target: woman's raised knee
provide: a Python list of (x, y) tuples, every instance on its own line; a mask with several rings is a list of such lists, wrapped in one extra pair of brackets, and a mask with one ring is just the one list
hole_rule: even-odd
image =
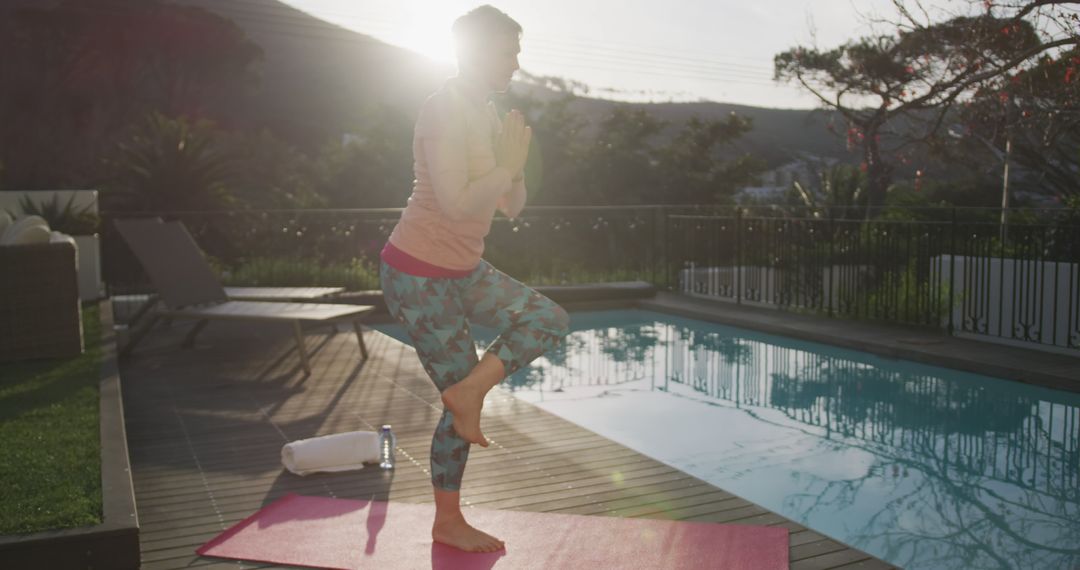
[(569, 333), (570, 317), (567, 311), (562, 307), (553, 303), (552, 313), (552, 317), (548, 325), (551, 332), (557, 336), (564, 337)]

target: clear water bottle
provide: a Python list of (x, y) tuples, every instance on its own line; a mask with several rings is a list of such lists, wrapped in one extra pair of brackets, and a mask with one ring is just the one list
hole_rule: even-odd
[(382, 426), (379, 440), (380, 456), (380, 460), (379, 467), (385, 470), (393, 469), (395, 464), (394, 453), (396, 445), (396, 438), (391, 430), (391, 425), (387, 424)]

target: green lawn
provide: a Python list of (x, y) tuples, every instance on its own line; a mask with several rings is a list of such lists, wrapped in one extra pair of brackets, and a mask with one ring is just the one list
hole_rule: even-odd
[(13, 534), (89, 525), (101, 522), (102, 503), (100, 473), (99, 408), (98, 384), (101, 361), (101, 336), (98, 308), (83, 309), (84, 336), (86, 349), (82, 356), (65, 360), (41, 360), (0, 364), (0, 510), (0, 534)]

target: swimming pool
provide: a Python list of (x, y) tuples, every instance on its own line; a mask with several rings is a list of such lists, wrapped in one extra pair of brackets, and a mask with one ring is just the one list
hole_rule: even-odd
[[(514, 395), (577, 424), (889, 562), (911, 570), (1006, 568), (1070, 568), (1080, 565), (1080, 396), (1004, 380), (643, 310), (574, 312), (571, 333), (560, 350), (541, 358), (503, 383)], [(495, 337), (493, 331), (474, 329), (479, 348)], [(408, 343), (399, 325), (374, 327)]]

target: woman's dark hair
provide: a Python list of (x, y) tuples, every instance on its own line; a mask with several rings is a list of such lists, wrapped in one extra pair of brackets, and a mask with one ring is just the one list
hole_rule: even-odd
[(492, 38), (501, 35), (509, 35), (519, 39), (522, 33), (522, 28), (520, 24), (505, 13), (490, 5), (482, 5), (457, 18), (451, 27), (457, 53), (459, 59), (467, 58), (490, 45)]

